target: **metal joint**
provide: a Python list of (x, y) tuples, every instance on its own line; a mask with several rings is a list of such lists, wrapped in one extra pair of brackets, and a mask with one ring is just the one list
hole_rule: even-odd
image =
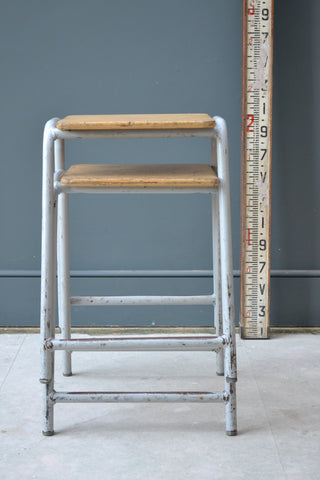
[(55, 123), (60, 119), (56, 118), (52, 118), (52, 119), (48, 121), (45, 127), (45, 133), (47, 137), (47, 140), (51, 141), (55, 141), (58, 137), (57, 136), (57, 130), (53, 124), (53, 122), (55, 126)]
[(237, 382), (237, 377), (226, 377), (226, 379), (225, 379), (227, 383), (233, 383)]
[(43, 346), (43, 350), (45, 351), (49, 351), (53, 350), (53, 344), (51, 339), (48, 339), (44, 341)]
[(54, 405), (56, 402), (55, 396), (56, 392), (54, 389), (49, 395), (48, 398), (50, 402)]
[(54, 176), (53, 184), (55, 192), (58, 195), (63, 192), (62, 191), (61, 185), (59, 181), (59, 180), (64, 171), (65, 170), (60, 169), (60, 170), (55, 171)]
[(44, 378), (40, 378), (39, 381), (41, 384), (48, 384), (50, 381), (48, 379)]
[(225, 345), (229, 345), (230, 343), (230, 338), (228, 336), (224, 335), (223, 334), (220, 338), (222, 339), (222, 343), (223, 347)]
[(230, 397), (229, 392), (228, 394), (225, 390), (223, 393), (223, 400), (226, 404), (230, 399)]

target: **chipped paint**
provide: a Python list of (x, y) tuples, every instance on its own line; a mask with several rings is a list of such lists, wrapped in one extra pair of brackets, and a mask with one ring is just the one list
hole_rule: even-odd
[(255, 184), (258, 188), (259, 192), (259, 199), (262, 207), (263, 206), (268, 206), (269, 204), (269, 183), (265, 178), (264, 182), (263, 180), (256, 181)]
[(269, 87), (267, 82), (266, 79), (266, 71), (268, 59), (268, 57), (270, 53), (270, 39), (269, 36), (265, 43), (261, 43), (260, 55), (257, 62), (256, 77), (255, 81), (253, 84), (253, 89), (262, 89), (266, 91), (267, 91)]

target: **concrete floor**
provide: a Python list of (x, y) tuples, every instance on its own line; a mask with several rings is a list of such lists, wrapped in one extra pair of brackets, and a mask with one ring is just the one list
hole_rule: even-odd
[[(2, 334), (0, 340), (0, 479), (5, 480), (29, 479), (144, 480), (186, 480), (190, 479), (211, 480), (225, 479), (312, 480), (320, 479), (320, 335), (304, 334), (280, 334), (267, 341), (238, 341), (238, 425), (239, 433), (237, 437), (227, 437), (224, 432), (224, 409), (222, 404), (61, 404), (55, 407), (55, 437), (43, 437), (41, 433), (41, 386), (38, 381), (39, 371), (39, 338), (37, 334), (11, 335)], [(90, 389), (119, 390), (222, 389), (222, 378), (212, 374), (215, 370), (215, 355), (207, 352), (99, 353), (76, 353), (73, 358), (75, 375), (68, 379), (60, 374), (61, 352), (57, 352), (57, 389), (79, 390)]]

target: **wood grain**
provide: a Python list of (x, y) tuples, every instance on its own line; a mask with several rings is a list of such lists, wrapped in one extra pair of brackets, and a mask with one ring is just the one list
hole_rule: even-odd
[(187, 188), (200, 187), (209, 188), (218, 186), (219, 180), (213, 167), (205, 164), (163, 164), (151, 165), (147, 164), (129, 165), (92, 165), (82, 164), (71, 166), (60, 178), (60, 182), (62, 186), (73, 187), (130, 187), (134, 188), (157, 187), (167, 188), (174, 187), (182, 187)]
[(164, 129), (203, 129), (214, 128), (215, 124), (214, 120), (208, 114), (145, 114), (143, 115), (73, 115), (65, 117), (57, 122), (56, 127), (61, 130), (128, 130), (147, 129), (151, 130)]

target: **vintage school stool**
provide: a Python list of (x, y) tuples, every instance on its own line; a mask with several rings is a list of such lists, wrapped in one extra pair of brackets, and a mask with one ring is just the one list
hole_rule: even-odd
[[(84, 115), (68, 116), (63, 119), (54, 118), (48, 121), (44, 129), (43, 158), (42, 237), (41, 300), (41, 376), (40, 381), (43, 385), (43, 435), (54, 434), (53, 416), (55, 403), (64, 402), (225, 402), (226, 434), (236, 435), (236, 355), (235, 342), (233, 276), (231, 238), (228, 151), (226, 126), (223, 119), (202, 114), (162, 114), (158, 115)], [(163, 296), (93, 296), (71, 297), (69, 281), (69, 251), (68, 194), (79, 193), (204, 193), (212, 195), (213, 257), (213, 293), (209, 295)], [(60, 392), (54, 390), (54, 355), (56, 350), (64, 350), (64, 375), (71, 375), (71, 351), (151, 351), (170, 350), (193, 351), (215, 351), (217, 355), (217, 374), (224, 375), (224, 391), (216, 392)], [(152, 336), (113, 336), (85, 339), (71, 339), (70, 305), (190, 305), (214, 305), (214, 317), (217, 335)], [(64, 152), (64, 140), (80, 138), (147, 138), (151, 137), (206, 137), (211, 139), (211, 161), (203, 164), (137, 165), (73, 165), (65, 171)], [(58, 286), (58, 309), (61, 338), (55, 339), (55, 320), (56, 282)]]

